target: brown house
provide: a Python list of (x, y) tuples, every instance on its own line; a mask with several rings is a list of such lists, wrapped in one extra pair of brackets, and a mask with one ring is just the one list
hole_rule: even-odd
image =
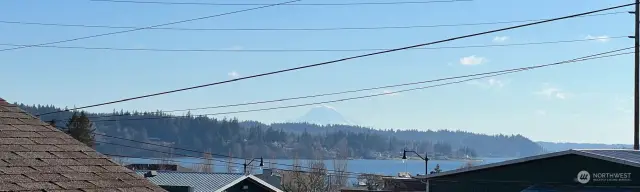
[(119, 165), (100, 153), (24, 111), (0, 98), (0, 191), (49, 191), (72, 192), (79, 191), (90, 192), (94, 191), (133, 192), (150, 192), (154, 191), (167, 192), (126, 168)]

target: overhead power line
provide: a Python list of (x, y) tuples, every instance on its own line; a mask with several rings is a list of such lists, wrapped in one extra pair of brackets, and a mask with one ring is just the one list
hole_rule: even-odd
[[(444, 3), (451, 3), (469, 1), (473, 0), (430, 0), (428, 1), (405, 1), (383, 2), (369, 2), (347, 3), (304, 3), (286, 4), (289, 6), (347, 6), (370, 5), (410, 5), (421, 4)], [(123, 3), (144, 4), (167, 5), (189, 5), (212, 6), (256, 6), (265, 5), (267, 4), (251, 3), (218, 3), (196, 2), (187, 2), (153, 1), (148, 1), (126, 0), (88, 0), (91, 1), (101, 2), (116, 3)]]
[[(148, 145), (173, 149), (201, 154), (207, 153), (212, 155), (212, 156), (228, 158), (246, 160), (250, 160), (252, 159), (231, 156), (229, 155), (219, 154), (208, 152), (189, 149), (175, 147), (158, 144), (147, 142), (130, 139), (126, 138), (103, 134), (97, 133), (92, 133), (92, 134), (106, 137), (116, 139)], [(131, 146), (117, 143), (113, 143), (101, 141), (94, 141), (100, 143), (118, 146), (149, 151), (182, 156), (185, 157), (189, 157), (201, 159), (207, 159), (202, 157), (184, 154), (157, 150), (140, 147)], [(288, 164), (276, 163), (270, 162), (271, 164), (283, 166), (293, 167), (306, 168), (313, 169), (313, 167), (309, 167), (305, 166)], [(331, 170), (327, 169), (327, 171), (338, 172), (355, 175), (364, 174), (364, 173), (351, 172), (345, 171)], [(234, 162), (215, 159), (211, 159), (220, 162), (227, 162), (236, 164), (243, 165), (242, 163), (236, 163)], [(57, 126), (56, 128), (67, 129), (69, 128), (61, 127)]]
[[(426, 89), (461, 83), (491, 77), (498, 76), (539, 68), (583, 61), (630, 54), (634, 52), (605, 55), (612, 53), (619, 52), (623, 50), (631, 49), (632, 47), (612, 51), (600, 53), (574, 59), (553, 63), (513, 69), (471, 75), (451, 77), (446, 79), (451, 79), (475, 76), (479, 76), (481, 77), (470, 78), (462, 80), (421, 87), (407, 89), (376, 94), (333, 100), (318, 102), (286, 106), (266, 108), (225, 112), (196, 115), (194, 117), (202, 117), (220, 115), (243, 113), (251, 112), (266, 111), (280, 109), (292, 108), (339, 102), (375, 97), (400, 93), (406, 92)], [(187, 117), (188, 116), (164, 116), (162, 117), (139, 118), (121, 119), (93, 120), (91, 122), (103, 122), (126, 121), (146, 120), (167, 119)], [(122, 116), (127, 116), (125, 115), (115, 115), (111, 116), (107, 116), (105, 117)]]
[[(488, 72), (457, 76), (435, 79), (413, 82), (398, 84), (374, 87), (359, 89), (345, 91), (326, 93), (312, 95), (292, 97), (270, 100), (242, 103), (213, 106), (193, 108), (169, 110), (163, 110), (158, 112), (165, 113), (191, 111), (233, 107), (253, 105), (271, 103), (294, 100), (304, 99), (352, 93), (384, 89), (400, 87), (443, 81), (487, 75), (496, 74), (514, 71), (519, 71), (538, 68), (547, 67), (555, 65), (565, 64), (571, 60), (548, 64), (517, 68), (508, 69)], [(596, 56), (617, 52), (632, 48), (624, 48), (616, 50), (583, 57), (574, 59), (576, 63), (579, 59), (590, 58)], [(130, 116), (127, 114), (116, 114), (112, 115), (108, 115), (89, 117), (92, 118), (106, 118), (111, 117)], [(399, 93), (397, 92), (388, 92), (386, 93), (376, 94), (368, 96), (369, 97), (393, 94)], [(316, 103), (302, 105), (304, 106), (311, 105), (318, 103)], [(419, 89), (430, 88), (428, 87), (422, 87)], [(480, 78), (486, 78), (485, 76)]]
[[(337, 27), (315, 28), (188, 28), (166, 27), (159, 27), (149, 28), (146, 30), (165, 30), (188, 31), (328, 31), (351, 30), (375, 30), (398, 29), (436, 28), (445, 27), (475, 26), (486, 25), (506, 24), (540, 21), (548, 19), (549, 18), (544, 19), (530, 19), (522, 20), (502, 21), (488, 22), (470, 23), (448, 24), (426, 25), (398, 26), (359, 27)], [(116, 29), (135, 29), (140, 27), (128, 26), (98, 25), (80, 24), (50, 23), (34, 22), (16, 21), (0, 20), (0, 23), (8, 24), (25, 25), (50, 26), (61, 27), (97, 28)], [(623, 14), (627, 14), (627, 11), (615, 12), (598, 14), (584, 15), (579, 17), (588, 17), (612, 15)]]
[[(247, 160), (251, 160), (247, 158), (236, 157), (228, 155), (214, 153), (202, 151), (183, 148), (167, 146), (153, 143), (135, 140), (126, 138), (109, 135), (97, 133), (93, 133), (93, 134), (110, 138), (132, 142), (148, 145), (167, 148), (176, 150), (196, 153), (201, 154), (207, 153), (213, 155), (211, 156), (219, 157), (236, 159)], [(310, 168), (312, 167), (307, 167), (305, 166), (288, 164), (278, 163), (273, 163), (272, 161), (272, 164), (276, 165), (292, 167)], [(351, 174), (355, 175), (362, 174), (364, 173), (362, 173), (343, 171), (343, 173)], [(116, 145), (127, 147), (140, 148), (136, 147), (114, 143), (106, 143)], [(203, 157), (194, 157), (197, 158), (203, 159)], [(155, 150), (153, 150), (157, 152), (159, 151)]]
[[(179, 153), (175, 153), (166, 151), (157, 150), (153, 149), (149, 149), (141, 147), (138, 147), (121, 144), (108, 142), (100, 141), (93, 141), (97, 143), (98, 143), (111, 145), (128, 148), (136, 149), (154, 152), (169, 154), (176, 155), (184, 157), (191, 157), (196, 158), (203, 159), (203, 157), (188, 155)], [(222, 162), (229, 162), (227, 161), (221, 160), (219, 159), (211, 158), (211, 160)]]
[(292, 0), (294, 1), (289, 1), (281, 3), (265, 5), (263, 6), (240, 10), (228, 12), (220, 14), (213, 15), (196, 18), (178, 21), (167, 23), (132, 29), (121, 31), (106, 33), (76, 38), (58, 41), (46, 43), (37, 44), (18, 47), (5, 49), (0, 50), (1, 51), (6, 51), (26, 48), (39, 46), (55, 44), (75, 41), (93, 38), (112, 35), (125, 33), (143, 30), (151, 28), (160, 27), (177, 24), (190, 22), (200, 20), (229, 15), (245, 12), (267, 8), (280, 5), (301, 1), (302, 0)]
[[(387, 50), (389, 49), (375, 48), (353, 49), (241, 49), (237, 50), (233, 49), (171, 49), (149, 48), (125, 48), (103, 47), (68, 46), (62, 46), (51, 45), (47, 46), (35, 46), (41, 48), (70, 49), (92, 50), (103, 51), (139, 51), (162, 52), (236, 52), (249, 53), (270, 52), (277, 53), (300, 52), (355, 52), (378, 51)], [(472, 45), (462, 46), (425, 47), (412, 48), (411, 50), (430, 50), (451, 49), (474, 48), (501, 47), (517, 46), (538, 45), (550, 44), (571, 43), (590, 41), (608, 40), (611, 39), (628, 38), (628, 36), (615, 36), (613, 37), (605, 37), (582, 39), (538, 42), (524, 43), (498, 44)], [(0, 45), (11, 46), (27, 46), (22, 44), (14, 44), (0, 43)]]
[[(167, 154), (180, 156), (181, 157), (187, 157), (199, 159), (208, 160), (208, 159), (203, 157), (185, 154), (159, 150), (133, 146), (116, 143), (107, 142), (101, 141), (94, 141), (97, 143), (105, 144), (134, 149), (144, 150), (147, 151)], [(354, 175), (367, 174), (365, 173), (359, 173), (355, 172), (341, 171), (329, 169), (322, 169), (330, 172), (337, 173), (341, 173), (347, 175)], [(316, 168), (299, 165), (295, 165), (275, 163), (271, 164), (291, 167), (305, 168), (310, 169), (318, 169)], [(230, 163), (238, 165), (243, 165), (243, 163), (239, 163), (235, 162), (212, 158), (210, 160), (211, 160), (226, 163)], [(231, 157), (233, 159), (250, 160), (252, 159), (241, 158), (237, 158)], [(180, 149), (176, 148), (167, 146), (162, 146), (164, 147), (174, 149)], [(207, 152), (198, 151), (202, 154)], [(247, 165), (253, 167), (257, 166)], [(214, 154), (208, 153), (213, 156)], [(283, 170), (288, 170), (286, 169), (280, 169)], [(141, 143), (146, 143), (145, 141)], [(135, 141), (138, 142), (140, 141)]]
[[(142, 159), (148, 160), (165, 161), (187, 164), (205, 165), (218, 166), (226, 166), (223, 164), (214, 164), (199, 162), (194, 162), (171, 159), (146, 157), (138, 156), (119, 155), (115, 154), (103, 153), (105, 155), (111, 157), (129, 158)], [(289, 172), (310, 173), (315, 173), (311, 171), (298, 170), (284, 169), (276, 168), (276, 170), (279, 170)], [(356, 179), (358, 175), (346, 174), (342, 177), (347, 178), (349, 178)], [(242, 166), (244, 164), (233, 162), (228, 162), (231, 164), (238, 165)], [(325, 175), (330, 176), (339, 176), (335, 174), (332, 174), (328, 173)], [(246, 165), (249, 167), (258, 168), (259, 166), (250, 165)], [(297, 166), (295, 167), (305, 168), (304, 166)], [(308, 169), (318, 169), (316, 168), (306, 168)], [(271, 163), (269, 162), (264, 162), (267, 163)], [(366, 174), (368, 173), (364, 173), (362, 174)]]
[(308, 65), (286, 69), (249, 76), (223, 81), (206, 84), (157, 93), (134, 97), (118, 100), (96, 104), (53, 112), (40, 114), (36, 115), (39, 116), (67, 111), (89, 108), (107, 105), (156, 96), (179, 92), (222, 84), (265, 76), (287, 72), (326, 65), (334, 63), (382, 54), (404, 50), (430, 45), (452, 41), (467, 38), (483, 35), (504, 31), (540, 24), (549, 22), (577, 17), (605, 11), (612, 10), (637, 4), (635, 3), (631, 3), (585, 12), (551, 19), (503, 28), (482, 32), (466, 35), (431, 42), (413, 45), (399, 48), (376, 52), (360, 55), (324, 62)]
[[(138, 159), (150, 160), (161, 161), (166, 161), (170, 162), (187, 164), (196, 165), (204, 165), (217, 166), (219, 167), (227, 165), (222, 164), (214, 164), (199, 162), (193, 162), (180, 160), (161, 158), (157, 158), (137, 156), (119, 155), (115, 154), (103, 153), (105, 155), (111, 157), (127, 158)], [(342, 176), (338, 175), (334, 173), (327, 172), (324, 176), (331, 177), (342, 177), (348, 179), (357, 179), (359, 175), (346, 174)], [(292, 172), (316, 174), (318, 173), (312, 171), (298, 170), (288, 169), (274, 168), (278, 171)], [(230, 164), (242, 166), (242, 163), (230, 162)], [(259, 166), (251, 165), (247, 165), (247, 167), (256, 168), (260, 168)], [(318, 168), (307, 168), (305, 169), (314, 170), (318, 170)], [(300, 166), (295, 167), (305, 168), (306, 167)], [(374, 174), (372, 173), (362, 173), (365, 174)], [(265, 162), (266, 165), (270, 162)]]

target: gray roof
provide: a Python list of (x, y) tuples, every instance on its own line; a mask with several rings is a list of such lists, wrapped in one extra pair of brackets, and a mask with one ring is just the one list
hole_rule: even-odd
[[(184, 186), (188, 186), (193, 187), (194, 192), (208, 192), (215, 191), (240, 178), (243, 177), (243, 174), (235, 173), (211, 173), (189, 172), (160, 171), (159, 171), (157, 171), (157, 175), (153, 177), (150, 177), (147, 179), (157, 185)], [(147, 171), (141, 170), (135, 172), (139, 175), (144, 175)]]
[(153, 191), (166, 192), (164, 190), (116, 163), (105, 156), (68, 135), (49, 125), (0, 98), (0, 191), (80, 191), (149, 192)]
[(636, 165), (640, 165), (640, 151), (632, 150), (603, 150), (594, 149), (590, 150), (579, 150), (586, 153), (590, 153), (596, 155), (604, 157), (608, 157), (613, 158), (632, 163)]
[[(577, 155), (589, 157), (602, 160), (626, 165), (636, 167), (640, 167), (640, 151), (624, 149), (573, 149), (571, 150), (556, 152), (533, 156), (511, 160), (483, 165), (460, 169), (431, 174), (427, 175), (426, 178), (431, 178), (455, 174), (491, 168), (526, 162), (542, 159), (561, 156), (573, 154), (573, 155)], [(423, 178), (426, 176), (418, 177), (416, 178)]]
[[(161, 171), (160, 171), (156, 171), (158, 175), (148, 178), (150, 181), (158, 185), (165, 186), (188, 186), (193, 188), (193, 192), (219, 192), (224, 191), (229, 188), (244, 180), (249, 179), (269, 189), (274, 192), (282, 192), (280, 189), (252, 175), (245, 175), (237, 173), (214, 173), (192, 172)], [(140, 175), (144, 175), (148, 170), (139, 170), (135, 172)]]

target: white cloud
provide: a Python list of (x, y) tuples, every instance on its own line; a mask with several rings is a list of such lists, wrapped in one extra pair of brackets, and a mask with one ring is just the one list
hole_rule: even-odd
[(500, 88), (504, 86), (506, 84), (502, 81), (497, 79), (492, 78), (488, 80), (489, 85), (493, 87), (500, 87)]
[(476, 65), (484, 63), (488, 60), (487, 59), (482, 57), (478, 57), (474, 55), (466, 57), (464, 57), (460, 59), (460, 64), (465, 65)]
[(611, 40), (609, 36), (604, 35), (598, 36), (587, 35), (585, 38), (585, 39), (589, 39), (604, 43), (609, 42)]
[(536, 109), (535, 114), (541, 116), (546, 116), (547, 114), (548, 113), (544, 110), (537, 110)]
[(232, 71), (228, 73), (228, 76), (232, 78), (236, 78), (240, 77), (240, 74), (235, 71)]
[(563, 99), (567, 99), (569, 94), (569, 93), (558, 88), (552, 87), (549, 87), (545, 88), (540, 91), (536, 92), (536, 94), (542, 95), (547, 97), (550, 98)]
[(633, 112), (633, 97), (628, 98), (624, 98), (617, 96), (616, 96), (614, 100), (614, 105), (615, 110), (619, 111), (623, 113), (627, 113), (629, 114)]
[(469, 84), (474, 85), (476, 85), (485, 88), (501, 88), (503, 87), (508, 83), (505, 81), (493, 78), (491, 78), (489, 79), (480, 81), (478, 80), (470, 81)]
[(244, 47), (236, 45), (235, 46), (231, 46), (231, 47), (224, 48), (224, 50), (243, 50), (244, 48)]
[(504, 42), (510, 39), (509, 38), (508, 36), (497, 36), (493, 38), (493, 42), (500, 43), (500, 42)]
[(401, 94), (399, 93), (394, 93), (394, 91), (390, 90), (383, 90), (383, 94), (386, 94), (390, 96), (396, 96)]

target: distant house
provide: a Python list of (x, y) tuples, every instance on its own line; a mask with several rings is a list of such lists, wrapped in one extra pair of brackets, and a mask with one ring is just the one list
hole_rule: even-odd
[(357, 186), (343, 188), (339, 190), (342, 192), (367, 192), (371, 191), (384, 192), (424, 192), (426, 189), (426, 184), (418, 179), (412, 178), (410, 174), (406, 172), (399, 172), (397, 177), (391, 176), (385, 176), (379, 175), (381, 180), (382, 180), (378, 187), (371, 187), (367, 186), (367, 183), (372, 184), (372, 183), (367, 181), (367, 178), (358, 179)]
[(43, 122), (39, 119), (0, 98), (0, 191), (100, 191), (128, 191), (151, 192), (164, 192), (165, 190), (153, 184), (144, 178), (121, 166), (84, 144), (47, 123)]
[(194, 170), (184, 167), (174, 164), (127, 164), (129, 165), (125, 165), (125, 167), (131, 170), (148, 170), (165, 171), (169, 171), (190, 172), (194, 172)]
[(359, 187), (353, 187), (351, 188), (346, 188), (340, 189), (340, 192), (393, 192), (390, 190), (369, 190), (365, 188)]
[(415, 178), (392, 177), (391, 177), (385, 177), (383, 178), (384, 182), (384, 186), (383, 190), (393, 191), (414, 192), (421, 192), (426, 191), (426, 184), (420, 180)]
[(256, 174), (255, 176), (268, 183), (280, 189), (282, 189), (282, 176), (280, 175), (276, 172), (271, 169), (263, 169), (262, 173), (260, 174)]
[[(163, 171), (157, 171), (155, 176), (147, 177), (148, 180), (170, 192), (284, 192), (279, 187), (280, 184), (271, 184), (264, 180), (252, 175), (245, 175), (238, 173), (213, 173), (191, 172)], [(150, 171), (138, 170), (135, 172), (140, 175), (144, 175)], [(267, 178), (271, 175), (262, 174)]]

